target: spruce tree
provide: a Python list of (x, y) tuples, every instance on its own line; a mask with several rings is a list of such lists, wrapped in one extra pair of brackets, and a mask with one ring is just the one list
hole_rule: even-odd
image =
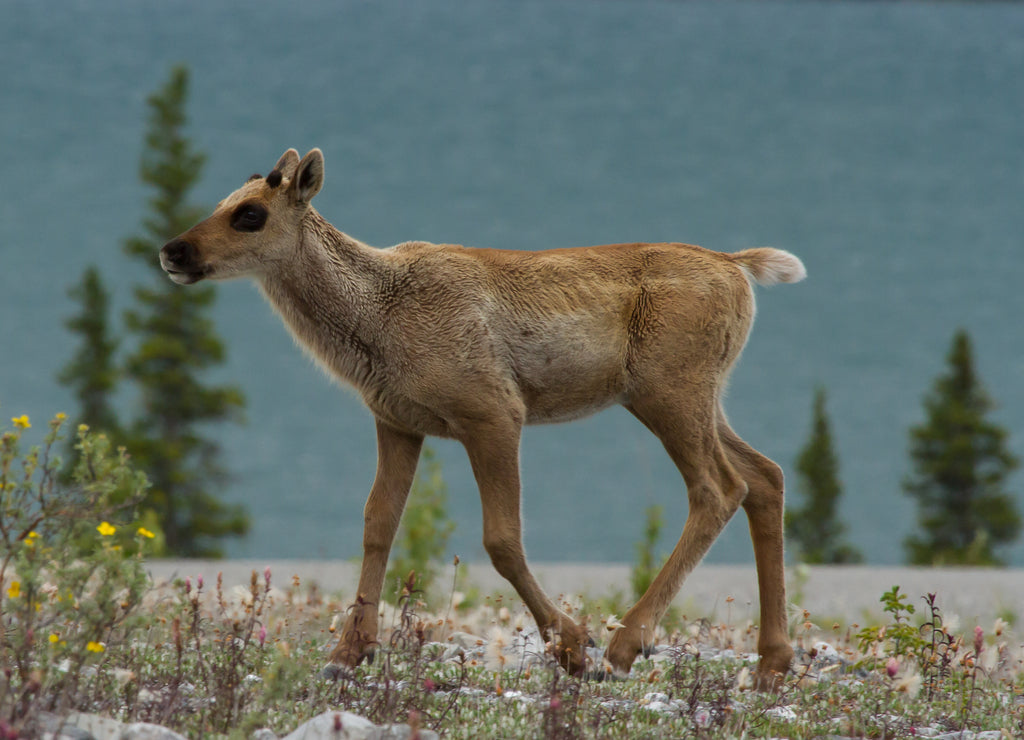
[(94, 431), (103, 432), (116, 441), (120, 436), (120, 424), (112, 403), (112, 396), (120, 379), (115, 354), (119, 343), (111, 334), (109, 322), (109, 295), (96, 266), (90, 266), (84, 272), (80, 282), (69, 289), (68, 295), (81, 305), (80, 312), (65, 322), (68, 329), (81, 336), (80, 345), (70, 362), (61, 369), (57, 377), (60, 383), (72, 388), (79, 405), (75, 426), (85, 423)]
[(903, 483), (904, 491), (918, 501), (920, 533), (907, 538), (904, 543), (909, 562), (915, 564), (946, 564), (1001, 565), (1003, 561), (996, 553), (996, 547), (1014, 542), (1021, 529), (1021, 519), (1011, 495), (1003, 486), (1007, 477), (1019, 462), (1007, 449), (1007, 431), (985, 418), (994, 407), (976, 372), (969, 335), (961, 328), (955, 333), (947, 359), (948, 371), (937, 379), (924, 400), (925, 422), (910, 429), (910, 452), (915, 471)]
[(141, 180), (153, 189), (142, 235), (129, 238), (123, 249), (150, 268), (150, 281), (134, 289), (136, 307), (126, 313), (125, 323), (137, 342), (125, 365), (125, 374), (138, 388), (140, 414), (125, 431), (125, 442), (138, 467), (146, 471), (152, 484), (145, 505), (158, 511), (169, 551), (182, 556), (221, 556), (218, 540), (226, 536), (242, 536), (248, 529), (248, 518), (242, 506), (225, 506), (212, 492), (226, 480), (218, 446), (211, 435), (213, 423), (240, 419), (245, 400), (238, 387), (208, 385), (200, 376), (225, 360), (224, 348), (208, 315), (216, 295), (212, 286), (194, 286), (185, 291), (172, 283), (159, 267), (158, 248), (201, 218), (204, 211), (188, 204), (189, 192), (198, 180), (205, 158), (184, 134), (189, 75), (186, 67), (174, 67), (166, 84), (149, 97), (150, 117), (140, 172)]
[(843, 490), (839, 478), (839, 464), (832, 440), (831, 428), (826, 409), (826, 391), (820, 386), (814, 394), (811, 435), (796, 460), (799, 487), (804, 500), (803, 507), (786, 509), (785, 526), (790, 542), (796, 545), (801, 561), (810, 564), (835, 564), (860, 562), (862, 557), (859, 551), (843, 541), (844, 526), (837, 518), (837, 507)]

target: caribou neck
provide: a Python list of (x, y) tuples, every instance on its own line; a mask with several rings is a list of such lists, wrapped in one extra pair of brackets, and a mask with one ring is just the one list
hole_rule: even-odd
[(268, 271), (260, 280), (262, 290), (305, 348), (331, 373), (361, 389), (371, 384), (380, 364), (380, 312), (375, 299), (376, 289), (388, 268), (379, 250), (364, 244), (337, 230), (311, 207), (302, 224), (302, 231), (297, 248), (292, 258)]

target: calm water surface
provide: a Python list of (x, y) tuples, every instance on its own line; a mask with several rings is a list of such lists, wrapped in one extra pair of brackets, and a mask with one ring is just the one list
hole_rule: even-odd
[[(1020, 328), (1024, 274), (1024, 8), (1017, 4), (636, 2), (332, 2), (77, 2), (60, 6), (13, 0), (0, 6), (0, 45), (8, 61), (0, 78), (0, 405), (7, 416), (28, 412), (37, 421), (74, 406), (53, 375), (74, 349), (62, 322), (74, 308), (64, 292), (88, 263), (99, 264), (121, 309), (140, 270), (121, 255), (120, 240), (137, 230), (148, 196), (136, 179), (148, 94), (165, 80), (170, 64), (183, 61), (193, 69), (190, 134), (210, 158), (195, 199), (210, 206), (255, 171), (266, 172), (286, 147), (324, 149), (328, 179), (316, 205), (338, 228), (379, 247), (410, 239), (529, 249), (626, 241), (685, 241), (727, 251), (767, 243), (801, 255), (811, 276), (804, 284), (758, 290), (759, 319), (726, 401), (734, 428), (788, 470), (808, 433), (812, 388), (826, 385), (845, 489), (842, 513), (852, 540), (875, 563), (900, 563), (902, 539), (914, 525), (914, 507), (899, 490), (907, 471), (906, 430), (921, 418), (921, 397), (942, 366), (955, 327), (971, 330), (981, 371), (1018, 454), (1024, 452), (1024, 335)], [(233, 556), (349, 558), (359, 553), (361, 510), (375, 464), (373, 423), (353, 394), (336, 389), (300, 352), (250, 284), (224, 284), (215, 316), (231, 357), (216, 379), (240, 382), (249, 397), (248, 425), (214, 429), (236, 478), (225, 496), (248, 504), (255, 520), (251, 537), (228, 547)], [(537, 560), (630, 560), (648, 504), (665, 505), (667, 538), (674, 539), (686, 515), (685, 489), (658, 442), (622, 410), (570, 425), (528, 429), (523, 444), (527, 550)], [(461, 448), (438, 442), (457, 530), (451, 548), (464, 559), (481, 558), (478, 496)], [(718, 562), (750, 560), (747, 526), (740, 515), (708, 556)], [(1010, 482), (1023, 508), (1022, 476)], [(1024, 546), (1009, 554), (1024, 565)]]

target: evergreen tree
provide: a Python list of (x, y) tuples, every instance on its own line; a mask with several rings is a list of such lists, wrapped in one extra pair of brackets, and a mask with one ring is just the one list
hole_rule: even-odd
[(1019, 462), (1007, 449), (1008, 431), (985, 419), (994, 406), (975, 371), (970, 338), (962, 328), (956, 332), (947, 358), (948, 372), (938, 378), (924, 401), (926, 421), (910, 429), (910, 454), (916, 471), (903, 482), (904, 491), (918, 501), (918, 521), (923, 533), (908, 537), (904, 542), (909, 562), (916, 564), (950, 564), (999, 565), (1004, 563), (995, 553), (995, 547), (1013, 542), (1020, 532), (1021, 520), (1012, 497), (1003, 487), (1006, 478)]
[[(80, 406), (76, 422), (86, 424), (93, 430), (103, 432), (115, 440), (120, 437), (120, 424), (111, 402), (119, 377), (115, 356), (118, 342), (112, 337), (109, 326), (109, 295), (95, 266), (90, 266), (85, 271), (80, 282), (68, 291), (70, 297), (80, 304), (81, 312), (64, 322), (71, 331), (81, 336), (80, 346), (70, 362), (62, 368), (58, 375), (58, 382), (73, 389)], [(70, 454), (68, 460), (74, 459)]]
[(837, 509), (842, 490), (838, 472), (838, 458), (833, 445), (830, 425), (826, 410), (826, 391), (820, 386), (814, 395), (811, 436), (795, 462), (804, 501), (803, 507), (787, 509), (785, 516), (785, 526), (789, 539), (799, 548), (801, 561), (811, 564), (834, 564), (862, 562), (860, 551), (843, 542), (844, 525), (837, 519)]
[(152, 484), (144, 505), (158, 511), (170, 552), (185, 556), (220, 556), (217, 540), (225, 536), (240, 536), (248, 530), (248, 518), (242, 506), (226, 506), (210, 491), (227, 478), (219, 460), (219, 447), (208, 435), (213, 423), (240, 418), (245, 401), (238, 387), (205, 385), (201, 373), (224, 361), (224, 348), (207, 315), (216, 297), (212, 286), (194, 286), (184, 291), (167, 279), (158, 264), (158, 248), (202, 218), (203, 212), (187, 203), (189, 191), (198, 180), (205, 158), (183, 134), (189, 75), (185, 67), (175, 67), (166, 84), (149, 98), (150, 116), (140, 173), (142, 181), (153, 188), (149, 216), (143, 222), (144, 234), (126, 240), (124, 250), (151, 268), (151, 283), (135, 287), (136, 308), (125, 313), (126, 325), (138, 342), (125, 364), (125, 374), (139, 389), (141, 414), (125, 431), (125, 443), (138, 467), (146, 471)]

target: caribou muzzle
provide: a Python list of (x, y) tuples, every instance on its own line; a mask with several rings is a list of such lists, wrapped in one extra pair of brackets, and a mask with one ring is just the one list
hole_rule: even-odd
[(200, 280), (205, 276), (205, 272), (198, 262), (198, 251), (192, 243), (182, 239), (174, 239), (163, 246), (160, 251), (160, 262), (161, 266), (175, 283), (186, 285), (194, 283)]

